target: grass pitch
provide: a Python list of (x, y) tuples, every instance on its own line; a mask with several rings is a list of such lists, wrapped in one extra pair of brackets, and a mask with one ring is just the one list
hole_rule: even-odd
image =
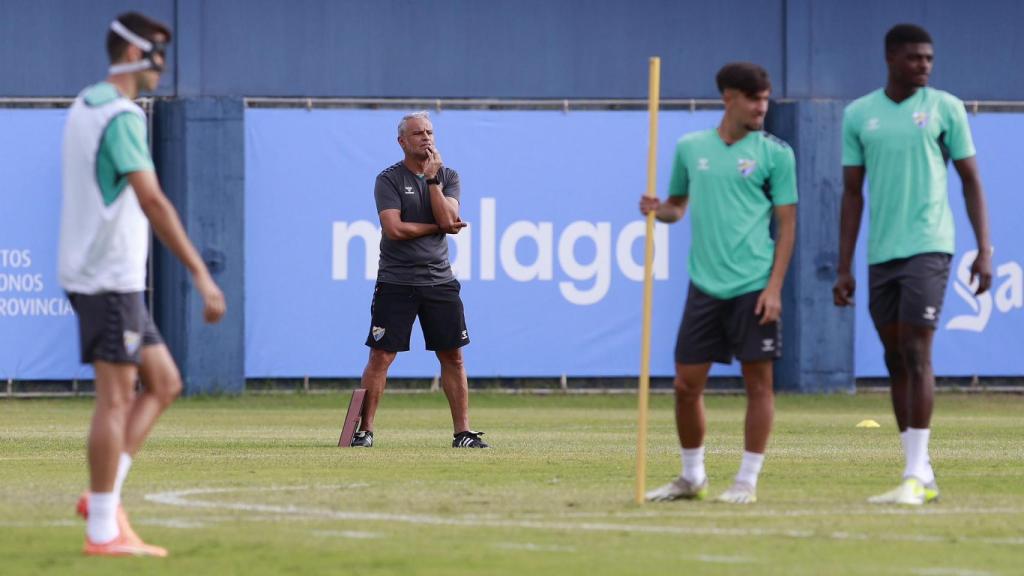
[[(378, 416), (377, 446), (367, 451), (335, 448), (348, 395), (280, 396), (182, 400), (164, 416), (129, 476), (123, 501), (140, 535), (171, 550), (169, 559), (94, 559), (80, 556), (84, 524), (73, 515), (74, 501), (87, 483), (83, 444), (92, 406), (90, 400), (0, 400), (0, 574), (108, 574), (140, 570), (147, 574), (572, 575), (736, 574), (1007, 575), (1024, 573), (1024, 396), (938, 396), (931, 453), (942, 490), (941, 502), (918, 509), (869, 507), (864, 498), (896, 486), (903, 462), (886, 395), (778, 398), (774, 433), (759, 488), (759, 503), (748, 508), (701, 502), (634, 505), (635, 396), (512, 396), (478, 393), (471, 396), (473, 427), (487, 431), (490, 451), (453, 450), (446, 401), (439, 395), (388, 395)], [(727, 487), (738, 466), (742, 447), (743, 397), (708, 397), (707, 457), (712, 497)], [(648, 488), (677, 475), (679, 460), (669, 396), (652, 398)], [(856, 429), (856, 423), (870, 417), (883, 424), (880, 429)]]

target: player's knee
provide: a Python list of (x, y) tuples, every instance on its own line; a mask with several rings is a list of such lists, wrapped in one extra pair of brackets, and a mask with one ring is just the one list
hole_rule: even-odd
[(903, 365), (904, 361), (901, 352), (897, 349), (886, 349), (884, 356), (885, 363), (890, 372), (898, 372), (903, 370)]
[(95, 404), (97, 410), (101, 410), (112, 418), (121, 415), (127, 416), (133, 401), (133, 394), (129, 392), (122, 394), (112, 394), (98, 395)]
[(773, 398), (773, 384), (771, 378), (758, 379), (748, 379), (745, 383), (748, 398)]
[(396, 358), (397, 353), (388, 351), (372, 349), (370, 354), (369, 367), (372, 370), (387, 370)]
[(463, 356), (460, 349), (454, 349), (456, 350), (439, 351), (436, 354), (442, 366), (448, 369), (457, 370), (463, 369), (464, 365)]
[(905, 370), (913, 375), (919, 375), (923, 374), (929, 370), (931, 362), (930, 355), (924, 343), (916, 339), (907, 339), (901, 342), (900, 351), (900, 356), (902, 357)]
[(691, 402), (699, 400), (703, 393), (703, 386), (685, 379), (677, 376), (674, 381), (675, 393), (678, 398), (686, 402)]
[(172, 375), (168, 375), (154, 391), (161, 404), (166, 407), (173, 403), (181, 394), (183, 390), (183, 385), (180, 376), (176, 372)]

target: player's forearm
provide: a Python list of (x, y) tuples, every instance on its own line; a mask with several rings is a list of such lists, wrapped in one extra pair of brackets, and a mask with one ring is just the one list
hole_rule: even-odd
[(443, 230), (447, 230), (451, 228), (453, 223), (458, 220), (458, 214), (444, 196), (440, 185), (430, 185), (429, 190), (431, 202), (431, 209), (435, 220), (438, 226)]
[(655, 212), (655, 216), (658, 221), (665, 223), (673, 223), (681, 219), (685, 213), (685, 204), (681, 206), (673, 204), (669, 202), (664, 202), (660, 204)]
[(986, 201), (981, 183), (977, 178), (964, 182), (963, 191), (968, 216), (975, 235), (979, 252), (991, 250)]
[(392, 240), (409, 240), (424, 236), (434, 235), (442, 232), (442, 230), (437, 224), (431, 224), (411, 222), (400, 222), (387, 228), (384, 232), (387, 237)]
[(165, 196), (161, 194), (149, 196), (145, 201), (140, 202), (140, 206), (150, 222), (157, 238), (178, 258), (194, 277), (208, 274), (207, 268), (186, 233), (175, 208)]
[(773, 265), (768, 285), (772, 289), (781, 292), (795, 245), (796, 222), (794, 205), (792, 215), (785, 219), (778, 219), (777, 224), (777, 237), (775, 245), (775, 252)]
[(842, 197), (840, 220), (840, 228), (838, 272), (842, 274), (851, 272), (853, 259), (862, 216), (864, 200), (858, 187), (857, 192), (845, 191)]

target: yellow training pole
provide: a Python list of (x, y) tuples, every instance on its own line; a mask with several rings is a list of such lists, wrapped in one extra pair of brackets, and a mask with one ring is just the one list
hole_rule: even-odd
[[(653, 294), (653, 263), (655, 214), (652, 212), (647, 215), (645, 249), (643, 311), (641, 354), (641, 364), (638, 393), (638, 416), (636, 502), (641, 505), (644, 501), (646, 469), (646, 457), (651, 335), (652, 302)], [(656, 197), (656, 165), (660, 84), (660, 57), (650, 57), (649, 62), (649, 95), (648, 100), (649, 122), (649, 145), (648, 152), (646, 197)]]

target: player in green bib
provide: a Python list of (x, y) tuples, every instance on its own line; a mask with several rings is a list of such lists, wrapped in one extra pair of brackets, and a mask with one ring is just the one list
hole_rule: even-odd
[(888, 85), (852, 102), (845, 110), (843, 122), (843, 164), (844, 190), (841, 213), (838, 276), (833, 291), (836, 306), (852, 306), (855, 287), (852, 264), (864, 204), (863, 191), (865, 176), (869, 183), (869, 231), (868, 246), (870, 314), (885, 350), (885, 361), (890, 377), (892, 403), (905, 454), (903, 480), (897, 488), (868, 500), (873, 503), (918, 505), (938, 499), (939, 492), (928, 454), (934, 385), (931, 357), (933, 340), (946, 289), (954, 246), (954, 224), (948, 200), (947, 163), (951, 158), (963, 184), (963, 193), (979, 251), (970, 271), (977, 295), (986, 291), (991, 285), (991, 252), (985, 202), (964, 104), (951, 94), (926, 86), (933, 64), (933, 44), (928, 32), (917, 26), (905, 24), (893, 27), (885, 37)]
[[(161, 189), (150, 154), (143, 110), (132, 101), (142, 92), (156, 90), (165, 62), (165, 52), (172, 35), (168, 26), (137, 13), (125, 13), (111, 22), (105, 43), (111, 64), (106, 81), (85, 88), (72, 103), (67, 115), (62, 144), (62, 204), (58, 264), (59, 278), (78, 319), (81, 362), (92, 365), (95, 372), (95, 407), (88, 437), (89, 491), (80, 497), (76, 511), (87, 520), (84, 553), (91, 556), (168, 556), (167, 549), (145, 543), (133, 529), (121, 504), (121, 490), (134, 460), (160, 416), (181, 392), (181, 375), (144, 301), (151, 231), (186, 266), (203, 301), (203, 320), (217, 323), (227, 310), (224, 296), (196, 248), (189, 239), (176, 210)], [(136, 382), (141, 380), (142, 388), (136, 393)]]
[[(756, 486), (773, 420), (773, 361), (781, 355), (781, 290), (794, 246), (797, 196), (794, 153), (786, 143), (763, 131), (771, 87), (766, 70), (752, 63), (732, 63), (721, 68), (716, 79), (726, 109), (718, 129), (688, 134), (679, 141), (674, 154), (668, 201), (642, 197), (640, 208), (645, 215), (653, 211), (660, 222), (677, 222), (689, 207), (691, 214), (692, 242), (689, 257), (690, 284), (675, 351), (676, 422), (681, 446), (682, 472), (675, 480), (647, 494), (647, 500), (705, 499), (709, 487), (704, 464), (705, 421), (703, 395), (711, 364), (740, 360), (748, 398), (743, 459), (733, 485), (717, 498), (721, 501), (745, 505), (756, 501)], [(772, 238), (769, 226), (774, 215), (778, 240)]]

